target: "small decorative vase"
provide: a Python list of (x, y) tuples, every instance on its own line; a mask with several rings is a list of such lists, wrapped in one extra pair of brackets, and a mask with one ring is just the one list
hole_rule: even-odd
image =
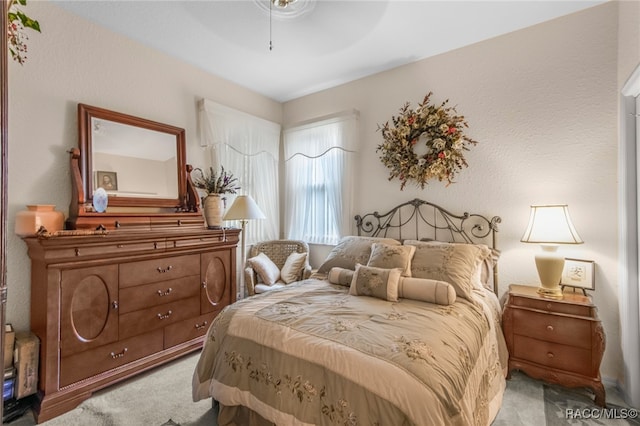
[(203, 203), (203, 212), (207, 225), (208, 229), (218, 229), (222, 228), (223, 220), (223, 216), (225, 208), (225, 198), (218, 194), (211, 194), (204, 198)]
[(16, 216), (15, 229), (15, 233), (21, 236), (30, 236), (35, 235), (43, 226), (48, 232), (52, 233), (63, 229), (64, 223), (64, 217), (63, 213), (55, 210), (55, 205), (40, 204), (42, 205), (27, 205), (27, 210), (18, 212)]

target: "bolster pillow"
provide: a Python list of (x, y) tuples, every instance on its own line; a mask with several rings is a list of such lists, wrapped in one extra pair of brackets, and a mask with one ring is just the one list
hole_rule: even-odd
[(405, 277), (400, 278), (398, 290), (398, 297), (428, 302), (443, 305), (449, 305), (455, 302), (456, 298), (456, 293), (454, 287), (447, 282), (430, 279)]

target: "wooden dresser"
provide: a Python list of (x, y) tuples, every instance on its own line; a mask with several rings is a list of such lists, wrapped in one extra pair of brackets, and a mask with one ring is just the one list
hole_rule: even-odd
[(596, 404), (605, 407), (605, 392), (601, 379), (599, 370), (605, 346), (605, 335), (595, 307), (590, 297), (571, 292), (565, 292), (562, 300), (547, 299), (538, 295), (536, 286), (511, 285), (504, 308), (503, 319), (503, 329), (509, 352), (509, 372), (515, 369), (520, 370), (532, 377), (568, 387), (587, 387), (593, 390)]
[(25, 237), (32, 264), (31, 291), (31, 329), (40, 339), (39, 403), (36, 408), (37, 423), (43, 422), (74, 408), (97, 390), (201, 348), (204, 335), (216, 314), (236, 300), (236, 249), (239, 233), (238, 229), (210, 230), (202, 228), (131, 231), (69, 231), (60, 236)]

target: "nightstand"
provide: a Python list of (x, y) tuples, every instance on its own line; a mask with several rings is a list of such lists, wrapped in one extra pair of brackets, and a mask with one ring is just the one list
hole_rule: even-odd
[(565, 291), (561, 300), (549, 299), (544, 298), (537, 293), (537, 287), (511, 284), (503, 313), (503, 329), (509, 352), (509, 375), (512, 370), (520, 370), (531, 377), (567, 387), (588, 387), (595, 393), (595, 405), (605, 407), (605, 391), (601, 379), (599, 370), (605, 346), (605, 335), (594, 304), (589, 296)]

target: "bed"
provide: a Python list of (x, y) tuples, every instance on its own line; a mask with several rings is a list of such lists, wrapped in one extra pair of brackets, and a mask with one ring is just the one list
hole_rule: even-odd
[(193, 401), (210, 398), (219, 406), (218, 425), (489, 425), (500, 407), (505, 386), (507, 353), (501, 329), (500, 305), (495, 294), (497, 287), (497, 262), (496, 235), (500, 218), (466, 213), (457, 215), (426, 201), (415, 199), (397, 206), (382, 215), (377, 212), (355, 217), (358, 235), (343, 237), (311, 278), (235, 302), (216, 317), (209, 330), (193, 376)]

